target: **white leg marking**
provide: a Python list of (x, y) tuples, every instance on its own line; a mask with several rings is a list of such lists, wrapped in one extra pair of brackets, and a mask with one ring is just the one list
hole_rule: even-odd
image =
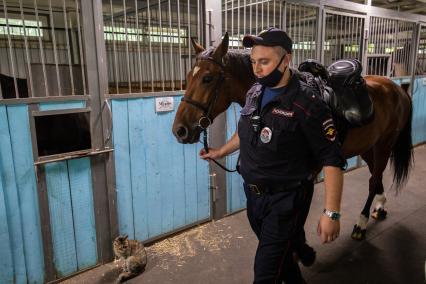
[(367, 217), (366, 217), (362, 214), (361, 213), (357, 222), (357, 225), (363, 230), (365, 230), (367, 225), (368, 219)]
[(375, 208), (376, 210), (380, 209), (384, 209), (384, 206), (386, 202), (386, 198), (384, 194), (379, 194), (381, 195), (376, 195), (376, 203)]

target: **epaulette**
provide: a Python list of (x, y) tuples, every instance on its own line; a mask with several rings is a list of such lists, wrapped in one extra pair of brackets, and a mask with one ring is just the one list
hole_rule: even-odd
[(303, 113), (305, 117), (307, 117), (311, 116), (313, 107), (317, 104), (321, 102), (321, 98), (317, 90), (305, 82), (303, 81), (299, 81), (300, 87), (298, 94), (295, 98), (293, 102), (293, 106), (294, 106), (296, 110), (298, 110)]

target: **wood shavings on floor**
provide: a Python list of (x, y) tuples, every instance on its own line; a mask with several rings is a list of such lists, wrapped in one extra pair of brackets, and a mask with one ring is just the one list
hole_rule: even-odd
[(175, 263), (179, 267), (184, 265), (188, 259), (195, 256), (199, 253), (209, 252), (210, 253), (219, 253), (221, 250), (229, 248), (232, 240), (241, 240), (242, 236), (238, 235), (234, 236), (232, 230), (231, 226), (226, 225), (219, 221), (215, 222), (209, 224), (207, 223), (196, 227), (188, 231), (183, 232), (179, 234), (156, 243), (151, 246), (147, 247), (148, 258), (155, 259), (156, 265), (160, 265), (163, 269), (169, 269), (169, 263)]

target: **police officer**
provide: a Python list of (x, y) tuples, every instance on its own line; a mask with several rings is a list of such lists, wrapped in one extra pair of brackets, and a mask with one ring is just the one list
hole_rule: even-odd
[(243, 40), (244, 47), (251, 47), (251, 62), (257, 81), (247, 93), (245, 105), (242, 109), (237, 131), (227, 143), (218, 149), (210, 149), (209, 154), (201, 149), (200, 155), (202, 159), (221, 158), (240, 148), (240, 172), (244, 181), (244, 188), (247, 199), (247, 214), (249, 222), (259, 241), (255, 258), (254, 271), (255, 276), (254, 283), (305, 283), (301, 275), (296, 256), (303, 261), (308, 247), (305, 243), (304, 225), (309, 209), (313, 192), (313, 177), (321, 167), (324, 171), (325, 194), (323, 211), (318, 224), (317, 231), (323, 243), (331, 242), (338, 237), (340, 228), (339, 217), (343, 180), (342, 169), (345, 164), (330, 111), (315, 90), (300, 80), (297, 71), (290, 68), (292, 41), (284, 31), (276, 28), (269, 28), (256, 36), (246, 35)]

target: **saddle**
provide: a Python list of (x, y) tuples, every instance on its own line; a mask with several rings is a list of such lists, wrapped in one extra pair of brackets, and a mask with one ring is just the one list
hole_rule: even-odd
[(373, 104), (368, 94), (367, 86), (365, 81), (361, 75), (362, 69), (361, 63), (355, 59), (344, 59), (336, 61), (327, 68), (316, 60), (310, 59), (300, 64), (298, 69), (301, 73), (301, 79), (318, 90), (322, 98), (330, 108), (338, 130), (341, 135), (340, 140), (342, 143), (346, 133), (349, 128), (358, 127), (368, 124), (372, 120), (374, 113)]

